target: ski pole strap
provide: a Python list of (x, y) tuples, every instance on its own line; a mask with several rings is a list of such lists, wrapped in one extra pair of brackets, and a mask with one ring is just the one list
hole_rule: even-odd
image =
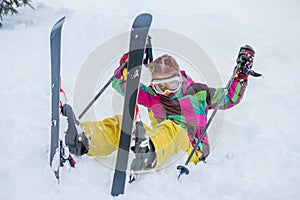
[(146, 56), (143, 62), (143, 64), (147, 66), (149, 63), (153, 61), (152, 46), (151, 39), (152, 39), (148, 34), (148, 36), (145, 52)]
[(100, 96), (106, 89), (110, 84), (123, 69), (127, 64), (127, 61), (123, 62), (122, 64), (114, 74), (98, 93), (92, 100), (85, 108), (81, 113), (78, 118), (79, 118), (79, 120), (83, 117), (90, 108), (97, 100)]

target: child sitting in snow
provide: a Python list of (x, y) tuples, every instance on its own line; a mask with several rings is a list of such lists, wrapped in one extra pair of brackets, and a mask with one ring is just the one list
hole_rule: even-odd
[[(209, 109), (214, 109), (218, 101), (221, 97), (224, 88), (212, 88), (201, 83), (197, 83), (188, 76), (185, 71), (181, 70), (173, 57), (168, 55), (163, 55), (149, 64), (149, 69), (151, 73), (151, 85), (148, 86), (140, 84), (138, 96), (138, 103), (148, 108), (150, 118), (152, 127), (151, 128), (144, 125), (145, 137), (136, 144), (135, 153), (140, 155), (133, 162), (131, 167), (135, 170), (141, 170), (161, 165), (167, 161), (171, 156), (179, 150), (183, 150), (189, 154), (192, 150), (207, 123), (207, 114)], [(107, 118), (102, 121), (90, 122), (83, 122), (79, 125), (83, 128), (83, 132), (78, 133), (75, 125), (76, 121), (72, 108), (66, 103), (62, 108), (62, 114), (68, 117), (68, 127), (65, 138), (65, 143), (69, 148), (71, 153), (78, 155), (86, 154), (93, 156), (101, 156), (108, 155), (118, 148), (120, 133), (121, 121), (122, 117), (120, 115)], [(238, 72), (234, 81), (220, 108), (227, 109), (232, 107), (239, 103), (243, 96), (246, 88), (249, 71), (253, 65), (254, 51), (249, 45), (241, 47), (238, 57), (238, 61), (241, 67)], [(206, 132), (191, 160), (195, 164), (205, 159), (208, 155), (210, 151), (208, 138)], [(113, 86), (119, 93), (124, 94), (126, 81), (126, 67), (116, 77), (113, 82)], [(124, 62), (129, 58), (126, 53), (122, 58), (120, 62)]]

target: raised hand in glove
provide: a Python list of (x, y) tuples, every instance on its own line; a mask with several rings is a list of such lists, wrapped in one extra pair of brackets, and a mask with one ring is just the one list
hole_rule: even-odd
[(116, 78), (120, 79), (125, 81), (127, 78), (127, 67), (128, 57), (128, 53), (125, 53), (121, 58), (119, 62), (120, 64), (118, 68), (116, 69), (114, 73), (116, 74)]
[(236, 59), (238, 69), (237, 70), (237, 80), (245, 80), (247, 79), (250, 74), (251, 76), (253, 72), (251, 69), (253, 65), (254, 56), (255, 52), (253, 48), (251, 46), (247, 45), (240, 47), (240, 52), (239, 50), (237, 61)]

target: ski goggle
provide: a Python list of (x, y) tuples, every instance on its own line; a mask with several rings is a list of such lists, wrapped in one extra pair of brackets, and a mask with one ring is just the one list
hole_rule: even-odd
[(164, 94), (168, 92), (173, 92), (171, 93), (177, 92), (180, 87), (182, 83), (182, 79), (181, 76), (175, 76), (170, 78), (158, 80), (152, 80), (151, 83), (152, 88), (159, 94)]

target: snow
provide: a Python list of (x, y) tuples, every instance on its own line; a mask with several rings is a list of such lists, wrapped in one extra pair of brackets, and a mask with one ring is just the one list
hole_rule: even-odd
[[(232, 71), (238, 49), (241, 45), (250, 44), (256, 49), (255, 69), (264, 74), (264, 78), (251, 78), (244, 98), (240, 105), (226, 112), (220, 138), (214, 147), (207, 164), (191, 165), (191, 174), (177, 181), (176, 165), (184, 163), (185, 157), (170, 163), (164, 169), (141, 176), (139, 180), (131, 185), (127, 185), (125, 194), (117, 199), (185, 199), (189, 198), (210, 199), (299, 199), (300, 177), (298, 171), (300, 167), (300, 137), (298, 128), (299, 118), (300, 82), (298, 78), (300, 45), (299, 40), (300, 30), (298, 26), (300, 14), (300, 2), (295, 0), (277, 1), (263, 1), (255, 0), (244, 2), (235, 0), (225, 1), (218, 0), (212, 1), (197, 0), (181, 1), (177, 0), (159, 1), (101, 1), (89, 0), (83, 1), (35, 0), (31, 3), (35, 9), (22, 8), (19, 15), (5, 17), (0, 32), (0, 49), (1, 71), (0, 75), (1, 107), (0, 127), (3, 138), (0, 142), (1, 149), (0, 160), (0, 199), (113, 199), (110, 194), (113, 171), (109, 166), (113, 164), (112, 160), (113, 156), (100, 159), (85, 156), (77, 158), (78, 164), (76, 169), (62, 168), (61, 184), (57, 183), (49, 165), (48, 157), (50, 130), (50, 82), (49, 33), (52, 26), (60, 17), (66, 16), (66, 22), (63, 29), (62, 58), (63, 86), (72, 104), (76, 79), (85, 60), (96, 47), (116, 35), (126, 32), (135, 16), (142, 12), (151, 12), (154, 18), (153, 27), (167, 29), (185, 35), (200, 45), (215, 63), (224, 86)], [(96, 106), (99, 118), (109, 117), (112, 113), (110, 104), (113, 90), (109, 89), (99, 100)], [(106, 72), (109, 76), (114, 69), (113, 63)], [(97, 82), (98, 89), (107, 79)], [(106, 161), (111, 164), (104, 165)]]

